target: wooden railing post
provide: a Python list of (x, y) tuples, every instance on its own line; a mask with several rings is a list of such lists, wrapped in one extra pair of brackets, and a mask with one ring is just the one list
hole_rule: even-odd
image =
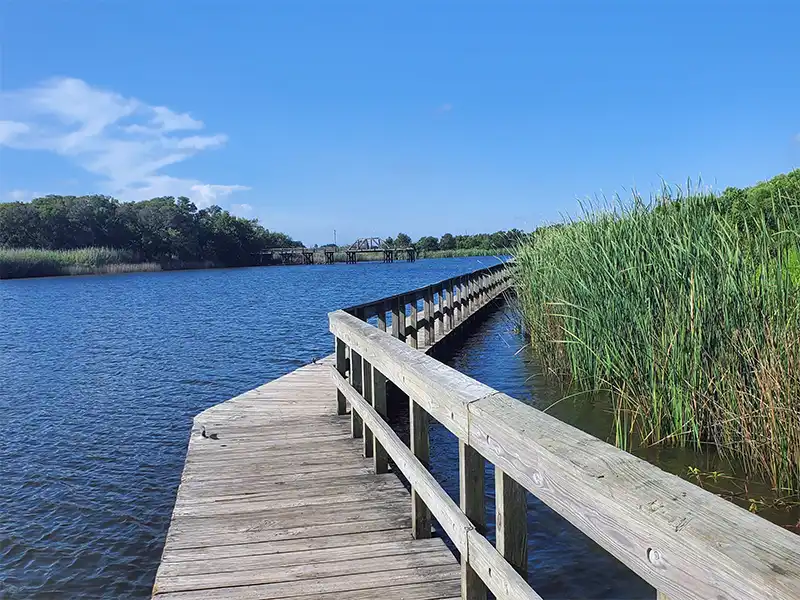
[(405, 306), (406, 304), (404, 296), (399, 296), (395, 301), (392, 311), (392, 335), (401, 341), (406, 341), (406, 317)]
[(454, 298), (455, 288), (454, 281), (451, 279), (447, 282), (445, 290), (447, 313), (446, 318), (445, 331), (451, 331), (454, 326)]
[(410, 322), (411, 328), (410, 345), (414, 348), (418, 348), (419, 346), (418, 308), (418, 298), (416, 294), (411, 294), (410, 311)]
[(435, 342), (434, 312), (434, 292), (432, 287), (428, 287), (425, 291), (423, 302), (424, 302), (424, 310), (423, 310), (425, 322), (425, 335), (424, 344), (427, 346), (432, 346)]
[[(373, 405), (373, 388), (372, 379), (373, 377), (371, 364), (365, 359), (363, 359), (363, 391), (362, 395), (367, 403)], [(362, 421), (363, 429), (363, 457), (368, 458), (373, 457), (373, 435), (367, 424)]]
[[(387, 379), (382, 373), (373, 367), (372, 370), (372, 396), (373, 406), (378, 414), (385, 420), (387, 415)], [(388, 456), (385, 450), (376, 437), (373, 441), (373, 462), (375, 473), (378, 474), (386, 473), (389, 471), (388, 462)]]
[[(459, 481), (460, 503), (461, 510), (473, 524), (478, 533), (485, 536), (486, 530), (485, 499), (485, 460), (477, 451), (459, 438)], [(487, 589), (485, 585), (469, 563), (468, 556), (461, 555), (461, 594), (462, 600), (487, 600)]]
[(386, 304), (381, 304), (381, 305), (378, 311), (377, 320), (377, 325), (378, 329), (385, 332), (387, 328), (386, 323), (386, 318), (387, 308)]
[[(347, 373), (347, 360), (346, 355), (347, 349), (345, 344), (340, 338), (335, 338), (336, 362), (336, 368), (340, 375), (345, 377)], [(347, 411), (346, 399), (344, 395), (341, 391), (337, 390), (337, 415), (345, 415)]]
[(527, 505), (526, 490), (499, 468), (495, 467), (496, 528), (496, 547), (499, 552), (524, 579), (527, 572)]
[(439, 336), (443, 338), (448, 329), (447, 325), (449, 316), (448, 299), (450, 296), (450, 279), (444, 283), (439, 291), (439, 302), (441, 318), (439, 326)]
[(472, 287), (470, 284), (471, 277), (468, 274), (464, 279), (464, 305), (461, 309), (461, 320), (466, 321), (469, 316), (470, 310), (470, 301), (472, 297)]
[[(363, 382), (362, 359), (360, 355), (351, 348), (350, 351), (350, 383), (359, 393), (363, 395)], [(361, 438), (363, 433), (363, 423), (357, 411), (351, 405), (351, 432), (353, 438)]]
[(455, 299), (455, 312), (454, 314), (455, 318), (454, 327), (460, 323), (462, 319), (463, 311), (463, 277), (458, 277), (456, 283), (454, 287)]
[[(410, 448), (415, 457), (428, 469), (429, 465), (429, 415), (421, 406), (414, 401), (413, 397), (409, 397), (410, 435)], [(412, 530), (414, 538), (429, 538), (431, 534), (431, 513), (412, 485)]]

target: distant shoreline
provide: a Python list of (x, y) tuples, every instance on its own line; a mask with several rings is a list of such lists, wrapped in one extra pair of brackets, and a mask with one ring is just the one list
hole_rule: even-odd
[[(114, 250), (89, 248), (72, 251), (54, 251), (39, 249), (0, 249), (0, 280), (23, 279), (46, 277), (56, 277), (117, 274), (143, 272), (156, 272), (224, 268), (238, 268), (258, 266), (290, 266), (277, 263), (266, 265), (251, 264), (233, 265), (218, 264), (211, 261), (199, 262), (172, 261), (158, 262), (113, 262)], [(473, 249), (426, 251), (418, 251), (418, 258), (423, 259), (446, 258), (457, 258), (475, 256), (497, 256), (504, 253), (491, 250), (477, 248)], [(363, 255), (358, 262), (381, 262), (383, 257), (376, 255)], [(345, 252), (337, 252), (334, 256), (335, 263), (346, 262)]]

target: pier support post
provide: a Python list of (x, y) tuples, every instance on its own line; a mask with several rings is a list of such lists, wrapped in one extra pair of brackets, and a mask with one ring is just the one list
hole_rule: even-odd
[[(346, 344), (341, 340), (336, 338), (335, 342), (336, 360), (336, 369), (342, 377), (346, 377), (347, 371)], [(343, 415), (347, 413), (346, 399), (343, 393), (337, 389), (337, 415)]]
[(524, 579), (527, 573), (527, 501), (525, 488), (506, 474), (499, 468), (495, 467), (496, 528), (496, 549)]
[(377, 325), (378, 329), (385, 332), (387, 328), (386, 322), (386, 318), (387, 308), (385, 304), (382, 304), (378, 311), (377, 318)]
[[(378, 414), (385, 420), (387, 415), (387, 378), (373, 366), (372, 371), (372, 396), (373, 406)], [(373, 462), (375, 473), (381, 474), (389, 472), (388, 459), (388, 455), (378, 440), (373, 437)]]
[[(486, 531), (485, 498), (485, 459), (474, 449), (463, 441), (459, 439), (459, 481), (460, 503), (461, 510), (470, 520), (479, 534), (485, 535)], [(487, 600), (487, 589), (484, 583), (470, 565), (467, 556), (461, 555), (461, 594), (462, 600)]]
[(425, 335), (424, 339), (424, 343), (427, 347), (433, 345), (435, 342), (434, 311), (434, 293), (433, 288), (430, 287), (426, 289), (423, 302), (424, 302)]
[(406, 326), (405, 297), (401, 296), (396, 299), (395, 304), (392, 309), (392, 335), (401, 341), (406, 341)]
[[(362, 359), (360, 355), (351, 348), (350, 353), (350, 383), (359, 393), (363, 395), (363, 380)], [(363, 422), (357, 411), (351, 405), (351, 430), (353, 438), (362, 438), (363, 432)]]
[[(410, 448), (415, 457), (429, 470), (429, 415), (421, 406), (414, 401), (413, 397), (409, 397), (410, 435)], [(418, 539), (431, 537), (431, 513), (412, 485), (412, 528), (413, 536)]]
[(414, 348), (419, 348), (419, 337), (418, 314), (418, 299), (415, 293), (411, 296), (410, 309), (410, 320), (411, 328), (410, 345)]
[[(366, 402), (374, 406), (373, 399), (373, 370), (371, 365), (367, 360), (362, 358), (363, 370), (362, 376), (363, 378), (363, 391), (362, 395)], [(372, 433), (367, 424), (362, 422), (363, 426), (363, 457), (368, 458), (373, 457), (373, 444), (374, 442)]]

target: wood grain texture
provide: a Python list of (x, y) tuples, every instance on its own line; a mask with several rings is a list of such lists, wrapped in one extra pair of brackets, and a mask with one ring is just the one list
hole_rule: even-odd
[(459, 565), (441, 539), (413, 540), (408, 493), (393, 473), (373, 474), (372, 459), (363, 459), (360, 441), (351, 439), (347, 416), (338, 416), (330, 370), (340, 372), (334, 355), (198, 414), (191, 433), (186, 463), (153, 592), (157, 600), (220, 599), (261, 599), (295, 597), (371, 599), (380, 588), (380, 598), (455, 598), (459, 589)]
[(735, 505), (508, 396), (498, 393), (469, 405), (469, 442), (485, 457), (581, 530), (661, 592), (674, 599), (797, 599), (800, 588), (800, 538)]
[[(409, 431), (410, 441), (410, 450), (415, 457), (425, 468), (429, 469), (430, 450), (429, 429), (429, 417), (422, 407), (409, 397), (409, 409), (410, 427)], [(423, 500), (412, 485), (411, 495), (412, 499), (412, 533), (415, 538), (429, 538), (431, 534), (431, 514)]]
[[(483, 457), (476, 451), (462, 440), (459, 440), (459, 486), (460, 506), (461, 510), (470, 521), (482, 540), (485, 533), (486, 524), (485, 503), (485, 462)], [(461, 578), (462, 598), (466, 600), (485, 600), (487, 596), (487, 588), (480, 575), (475, 569), (468, 552), (461, 556)]]
[(524, 577), (527, 571), (527, 503), (526, 490), (496, 466), (495, 470), (496, 544), (497, 550), (514, 569)]

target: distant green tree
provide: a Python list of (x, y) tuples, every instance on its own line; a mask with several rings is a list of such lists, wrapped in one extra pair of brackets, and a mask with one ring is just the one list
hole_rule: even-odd
[(410, 237), (406, 234), (401, 232), (400, 234), (399, 232), (395, 241), (395, 245), (400, 248), (408, 247), (412, 245), (412, 241)]
[(392, 237), (388, 237), (383, 240), (383, 244), (388, 247), (394, 247), (395, 245), (395, 241)]
[(424, 236), (417, 241), (415, 245), (417, 249), (427, 251), (434, 251), (439, 250), (439, 242), (436, 237), (428, 236)]
[(456, 250), (456, 241), (453, 235), (449, 233), (445, 233), (441, 238), (439, 242), (439, 250)]
[(0, 203), (0, 246), (19, 248), (26, 247), (62, 250), (98, 246), (127, 250), (139, 259), (151, 261), (172, 260), (192, 261), (209, 260), (232, 266), (251, 263), (254, 253), (269, 247), (303, 246), (284, 233), (268, 231), (256, 221), (234, 216), (217, 206), (199, 211), (188, 197), (161, 197), (143, 201), (122, 203), (111, 197), (96, 195), (79, 197), (52, 195), (34, 199), (29, 203)]

